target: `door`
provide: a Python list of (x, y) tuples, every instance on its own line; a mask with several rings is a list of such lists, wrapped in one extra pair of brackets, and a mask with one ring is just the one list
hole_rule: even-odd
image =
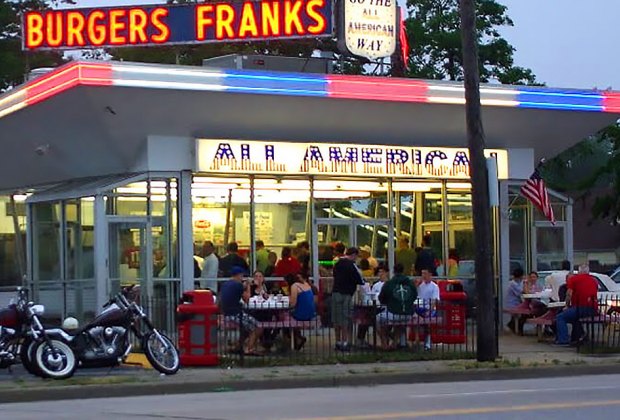
[(549, 223), (543, 222), (536, 222), (534, 229), (534, 234), (532, 240), (532, 246), (533, 254), (532, 261), (537, 271), (542, 271), (559, 270), (561, 267), (561, 262), (568, 258), (567, 236), (567, 231), (564, 226), (564, 223), (558, 223), (554, 226)]
[(135, 284), (140, 286), (141, 294), (148, 293), (149, 286), (147, 281), (149, 274), (147, 269), (152, 263), (152, 253), (148, 253), (147, 224), (144, 220), (133, 220), (128, 219), (112, 219), (108, 221), (109, 243), (109, 257), (108, 261), (109, 273), (109, 285), (111, 294), (117, 293), (123, 287)]
[[(358, 248), (362, 247), (369, 247), (371, 256), (379, 262), (393, 261), (394, 255), (394, 234), (391, 221), (387, 219), (355, 218), (315, 218), (313, 225), (313, 278), (329, 277), (334, 262), (333, 245), (338, 242), (342, 242), (346, 248), (354, 246)], [(390, 272), (393, 267), (390, 263)]]

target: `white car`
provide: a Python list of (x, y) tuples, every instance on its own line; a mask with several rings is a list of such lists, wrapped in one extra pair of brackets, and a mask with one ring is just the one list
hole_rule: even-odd
[[(617, 300), (620, 304), (620, 283), (616, 283), (610, 276), (604, 274), (591, 272), (590, 275), (594, 276), (597, 280), (598, 284), (598, 296), (599, 300)], [(543, 271), (539, 273), (539, 278), (543, 280), (550, 274), (554, 273), (554, 271)]]

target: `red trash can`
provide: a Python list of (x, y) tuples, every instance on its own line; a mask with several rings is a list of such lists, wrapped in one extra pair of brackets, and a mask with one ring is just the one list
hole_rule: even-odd
[(438, 314), (440, 318), (440, 322), (431, 326), (431, 336), (434, 342), (448, 344), (462, 344), (466, 342), (466, 302), (467, 296), (464, 291), (462, 283), (458, 280), (444, 280), (437, 281), (440, 291), (440, 301), (437, 306)]
[(211, 366), (219, 364), (217, 338), (218, 308), (210, 290), (194, 290), (183, 293), (180, 304), (177, 308), (177, 320), (179, 337), (178, 344), (181, 366)]

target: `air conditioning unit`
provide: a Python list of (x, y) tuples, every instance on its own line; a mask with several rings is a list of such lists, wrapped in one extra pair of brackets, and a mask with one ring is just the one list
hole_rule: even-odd
[(224, 56), (211, 58), (203, 60), (203, 66), (215, 68), (258, 70), (290, 72), (327, 74), (333, 72), (333, 58), (325, 57), (316, 57), (304, 58), (262, 55), (245, 55), (233, 54)]

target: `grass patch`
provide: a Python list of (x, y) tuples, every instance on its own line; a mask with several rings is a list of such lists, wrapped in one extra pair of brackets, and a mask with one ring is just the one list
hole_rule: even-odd
[(421, 352), (409, 350), (409, 351), (380, 352), (374, 353), (370, 352), (358, 353), (354, 352), (348, 353), (331, 354), (326, 356), (316, 355), (302, 355), (298, 354), (278, 356), (278, 355), (262, 357), (245, 357), (242, 362), (239, 357), (233, 356), (224, 356), (220, 358), (220, 365), (225, 368), (244, 367), (242, 368), (263, 367), (296, 366), (306, 366), (330, 364), (345, 364), (416, 361), (425, 361), (467, 359), (476, 357), (474, 352)]

